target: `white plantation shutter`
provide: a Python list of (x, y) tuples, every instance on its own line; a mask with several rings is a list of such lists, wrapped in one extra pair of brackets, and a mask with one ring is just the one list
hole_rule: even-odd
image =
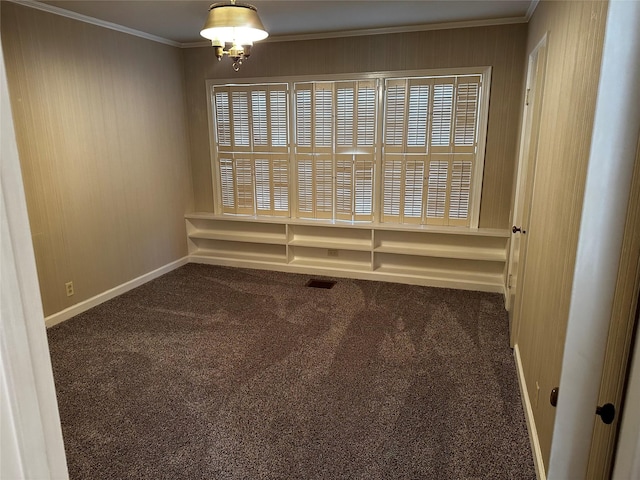
[(384, 141), (385, 151), (389, 153), (394, 152), (403, 152), (406, 138), (405, 129), (405, 125), (406, 107), (405, 103), (406, 91), (406, 80), (388, 80), (385, 91), (385, 126)]
[(357, 147), (370, 147), (372, 150), (376, 141), (375, 137), (376, 127), (376, 113), (377, 93), (375, 81), (371, 80), (358, 82), (357, 98), (357, 102), (356, 106), (357, 110), (356, 118), (357, 124)]
[(288, 120), (287, 97), (286, 87), (278, 89), (272, 87), (269, 92), (269, 99), (271, 134), (271, 145), (273, 150), (278, 149), (284, 152), (287, 151), (289, 142), (288, 131)]
[(354, 143), (354, 128), (355, 108), (354, 95), (355, 89), (352, 81), (348, 84), (340, 84), (337, 89), (336, 141), (336, 147), (353, 147)]
[(338, 156), (336, 160), (336, 218), (341, 219), (351, 220), (353, 213), (354, 184), (353, 167), (353, 160), (351, 156), (345, 155), (343, 156)]
[[(382, 222), (477, 226), (479, 190), (481, 184), (474, 176), (482, 176), (482, 152), (478, 153), (480, 126), (487, 127), (480, 119), (480, 111), (485, 117), (487, 101), (483, 96), (482, 75), (474, 74), (396, 78), (384, 78), (384, 90), (379, 90), (379, 79), (344, 81), (297, 82), (290, 85), (294, 92), (290, 98), (289, 84), (213, 85), (211, 98), (217, 183), (219, 190), (217, 211), (224, 213), (287, 216), (291, 214), (301, 218), (355, 221), (373, 221), (375, 203), (382, 210), (374, 217)], [(290, 111), (289, 98), (294, 102)]]
[(449, 178), (449, 162), (446, 160), (431, 160), (429, 163), (427, 186), (426, 212), (427, 223), (434, 224), (445, 224), (445, 217), (447, 198), (447, 190)]
[(371, 157), (369, 159), (356, 156), (354, 163), (354, 177), (355, 187), (354, 210), (354, 215), (353, 219), (357, 221), (373, 221), (373, 191), (374, 169), (374, 161)]
[(402, 178), (403, 162), (402, 157), (398, 156), (386, 155), (383, 164), (383, 221), (397, 223), (401, 223), (401, 211), (403, 211), (403, 204), (402, 187), (403, 183)]
[(453, 161), (451, 176), (450, 198), (448, 215), (449, 217), (449, 224), (457, 224), (466, 225), (469, 214), (469, 204), (472, 169), (472, 161)]
[(314, 114), (313, 118), (314, 124), (314, 131), (313, 145), (315, 153), (324, 152), (331, 153), (333, 145), (333, 125), (334, 121), (333, 114), (333, 84), (321, 83), (323, 84), (314, 84)]
[(313, 193), (314, 189), (313, 166), (313, 161), (311, 156), (304, 157), (299, 157), (296, 159), (297, 189), (297, 205), (298, 209), (297, 216), (304, 218), (313, 218), (315, 210), (314, 205), (314, 197)]
[(295, 124), (296, 138), (296, 152), (312, 152), (312, 93), (312, 84), (306, 84), (301, 86), (296, 86), (295, 94), (296, 114)]
[(333, 179), (334, 175), (333, 166), (333, 161), (329, 155), (317, 155), (314, 160), (314, 178), (315, 186), (314, 190), (315, 210), (315, 218), (333, 218)]
[(376, 116), (377, 89), (375, 80), (342, 82), (308, 82), (295, 85), (296, 176), (298, 184), (297, 193), (297, 216), (304, 218), (335, 218), (345, 220), (373, 220), (373, 192), (376, 132), (377, 125)]
[(256, 214), (261, 215), (269, 215), (284, 216), (288, 215), (289, 209), (288, 184), (288, 158), (274, 155), (264, 155), (256, 154), (254, 162), (255, 166), (255, 184)]
[(448, 213), (448, 224), (468, 226), (470, 222), (470, 206), (472, 183), (477, 151), (477, 136), (480, 96), (481, 77), (477, 75), (458, 77), (456, 85), (456, 92), (454, 118), (452, 155), (451, 162), (451, 174)]
[(336, 200), (336, 213), (335, 218), (344, 220), (367, 221), (373, 220), (373, 192), (374, 160), (363, 155), (336, 155), (336, 184), (335, 188)]
[(383, 164), (383, 221), (391, 222), (448, 225), (470, 225), (470, 201), (476, 151), (481, 79), (481, 75), (463, 75), (456, 77), (443, 77), (396, 79), (387, 79), (385, 91), (385, 114)]
[(221, 186), (222, 208), (223, 213), (240, 214), (252, 214), (254, 209), (253, 180), (253, 163), (251, 159), (244, 156), (237, 158), (233, 155), (226, 156), (219, 158)]
[(297, 216), (301, 218), (317, 218), (328, 219), (333, 218), (333, 194), (334, 190), (333, 181), (334, 176), (333, 161), (330, 155), (301, 155), (296, 158), (297, 188)]
[(250, 136), (249, 113), (249, 91), (244, 90), (231, 90), (231, 121), (232, 143), (232, 147), (234, 151), (250, 151)]
[(429, 116), (430, 85), (425, 80), (421, 82), (414, 80), (409, 83), (409, 96), (407, 117), (407, 122), (408, 126), (406, 140), (406, 151), (420, 153), (426, 152), (428, 147), (427, 142), (427, 132)]
[(216, 138), (218, 150), (228, 150), (231, 146), (231, 123), (229, 97), (229, 88), (222, 87), (214, 92), (214, 112), (216, 128)]
[(273, 215), (289, 216), (289, 163), (288, 158), (284, 157), (282, 158), (274, 158), (272, 162), (273, 194), (272, 192), (273, 206)]
[(219, 153), (217, 161), (219, 170), (222, 206), (222, 213), (270, 215), (288, 215), (289, 202), (288, 191), (288, 121), (287, 84), (236, 86), (214, 86), (214, 117), (216, 132), (216, 146)]
[[(455, 125), (454, 142), (457, 152), (463, 150), (458, 147), (475, 147), (477, 130), (479, 102), (480, 77), (475, 76), (471, 77), (465, 77), (458, 80), (457, 89), (455, 115)], [(469, 150), (464, 153), (474, 153), (474, 150)]]
[(413, 156), (408, 158), (403, 155), (387, 155), (383, 164), (383, 221), (395, 223), (421, 223), (423, 216), (425, 162), (424, 157)]
[(253, 145), (255, 150), (266, 149), (269, 145), (268, 131), (267, 98), (267, 94), (266, 90), (256, 90), (251, 92), (252, 107), (251, 108), (252, 112), (253, 130), (252, 128), (253, 138)]
[(424, 159), (411, 159), (404, 162), (405, 170), (404, 193), (404, 205), (403, 214), (405, 223), (420, 223), (422, 216), (423, 195), (424, 181), (424, 170), (425, 164)]
[(253, 164), (251, 158), (242, 157), (234, 159), (234, 169), (236, 196), (236, 213), (245, 214), (253, 214), (254, 212)]
[(431, 128), (431, 147), (433, 152), (447, 152), (451, 145), (452, 128), (453, 120), (454, 88), (454, 79), (448, 78), (439, 78), (434, 80)]
[(300, 218), (317, 218), (318, 202), (322, 203), (319, 214), (323, 218), (326, 201), (324, 191), (327, 187), (326, 171), (322, 167), (319, 172), (323, 175), (321, 179), (318, 170), (318, 164), (315, 152), (315, 118), (314, 83), (301, 83), (294, 86), (295, 113), (295, 167), (297, 183), (297, 207), (296, 216)]
[(222, 204), (224, 214), (225, 213), (235, 213), (235, 204), (236, 206), (235, 197), (234, 179), (233, 170), (233, 159), (228, 157), (226, 158), (219, 158), (219, 164), (220, 168)]

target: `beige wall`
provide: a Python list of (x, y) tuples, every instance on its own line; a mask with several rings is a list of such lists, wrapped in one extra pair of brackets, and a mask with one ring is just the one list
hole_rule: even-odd
[[(606, 2), (543, 2), (538, 5), (529, 25), (527, 52), (531, 52), (548, 31), (547, 65), (531, 215), (529, 226), (526, 265), (521, 287), (523, 292), (520, 331), (517, 339), (545, 466), (548, 467), (555, 412), (549, 401), (550, 390), (559, 384), (575, 262), (578, 235), (594, 115), (607, 6)], [(536, 382), (541, 387), (538, 395)]]
[(195, 207), (196, 211), (213, 211), (213, 204), (205, 80), (217, 78), (227, 79), (249, 77), (284, 77), (294, 75), (320, 75), (324, 74), (479, 66), (492, 66), (492, 94), (490, 107), (483, 188), (479, 226), (491, 228), (508, 228), (524, 75), (525, 48), (527, 24), (510, 25), (317, 40), (261, 43), (255, 46), (251, 57), (242, 67), (240, 73), (234, 73), (228, 58), (218, 63), (210, 47), (184, 49)]
[[(187, 254), (183, 214), (193, 208), (181, 53), (179, 49), (2, 1), (1, 30), (17, 139), (45, 315), (50, 315), (176, 260)], [(64, 283), (74, 281), (75, 295), (67, 298)]]

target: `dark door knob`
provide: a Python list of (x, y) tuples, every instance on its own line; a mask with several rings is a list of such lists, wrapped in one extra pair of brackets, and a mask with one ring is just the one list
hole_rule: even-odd
[(602, 406), (598, 406), (596, 409), (596, 414), (600, 416), (603, 423), (607, 424), (611, 424), (614, 420), (616, 411), (614, 404), (608, 403)]
[(512, 229), (512, 231), (514, 234), (520, 232), (523, 234), (526, 234), (526, 231), (521, 229), (520, 227), (513, 226)]

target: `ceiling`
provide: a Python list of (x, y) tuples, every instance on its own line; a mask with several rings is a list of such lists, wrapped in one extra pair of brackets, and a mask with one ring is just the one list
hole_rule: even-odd
[[(537, 0), (356, 0), (319, 1), (305, 0), (249, 0), (258, 10), (261, 19), (271, 37), (328, 34), (394, 27), (414, 27), (441, 23), (487, 21), (497, 23), (505, 23), (525, 20), (528, 10)], [(212, 0), (156, 1), (139, 0), (131, 1), (112, 0), (108, 1), (46, 1), (41, 3), (133, 29), (182, 44), (204, 41), (199, 34)]]

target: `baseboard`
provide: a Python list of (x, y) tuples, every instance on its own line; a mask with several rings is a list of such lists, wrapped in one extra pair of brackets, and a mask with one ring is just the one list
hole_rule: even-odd
[(145, 274), (81, 302), (45, 318), (45, 324), (47, 328), (54, 326), (113, 298), (137, 287), (143, 284), (175, 269), (188, 263), (190, 258), (187, 256)]
[(532, 408), (528, 393), (518, 345), (516, 344), (514, 348), (514, 356), (516, 364), (518, 382), (520, 389), (526, 421), (533, 457), (536, 473), (537, 480), (546, 480), (546, 475), (534, 417)]

